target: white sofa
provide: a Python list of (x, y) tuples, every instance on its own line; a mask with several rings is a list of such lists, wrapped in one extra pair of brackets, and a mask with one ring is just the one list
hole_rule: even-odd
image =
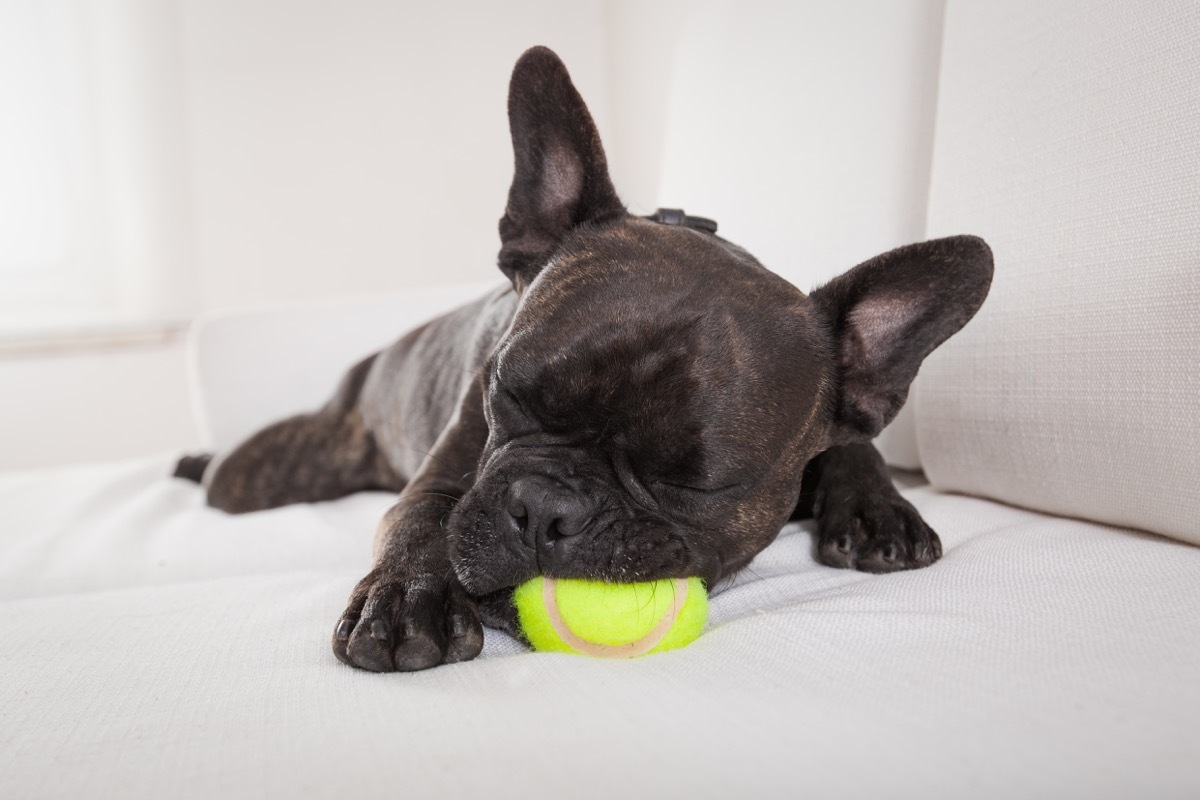
[[(928, 220), (929, 236), (970, 231), (987, 237), (997, 254), (997, 283), (980, 316), (929, 361), (913, 391), (904, 428), (891, 431), (884, 448), (894, 463), (919, 464), (931, 482), (903, 473), (906, 494), (941, 536), (946, 556), (932, 568), (880, 577), (817, 565), (809, 525), (792, 525), (733, 582), (714, 590), (709, 630), (685, 650), (623, 663), (526, 652), (516, 642), (489, 630), (481, 659), (417, 674), (374, 675), (344, 667), (329, 653), (330, 632), (350, 589), (367, 567), (374, 526), (390, 499), (379, 493), (231, 518), (208, 509), (195, 485), (167, 478), (174, 457), (0, 475), (0, 797), (637, 797), (1192, 798), (1200, 796), (1200, 426), (1196, 414), (1200, 385), (1200, 217), (1195, 191), (1200, 182), (1200, 10), (1184, 3), (1028, 6), (952, 2), (947, 10)], [(210, 318), (193, 335), (196, 408), (215, 445), (227, 445), (268, 419), (320, 402), (346, 363), (478, 288), (462, 288)]]
[(623, 663), (529, 652), (491, 630), (480, 660), (417, 674), (376, 675), (347, 668), (332, 658), (328, 639), (347, 594), (367, 566), (373, 526), (390, 501), (379, 493), (231, 518), (204, 507), (196, 486), (164, 478), (172, 459), (160, 459), (5, 476), (0, 482), (6, 524), (0, 535), (0, 635), (5, 643), (0, 698), (0, 797), (66, 797), (850, 797), (1195, 797), (1197, 789), (1200, 549), (1146, 534), (1049, 516), (920, 487), (906, 493), (943, 537), (946, 556), (934, 568), (884, 577), (831, 569), (815, 564), (809, 528), (792, 526), (738, 580), (713, 596), (710, 629), (685, 650)]

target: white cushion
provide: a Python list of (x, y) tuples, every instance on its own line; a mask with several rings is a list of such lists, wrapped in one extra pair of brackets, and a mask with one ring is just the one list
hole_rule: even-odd
[(996, 272), (991, 294), (977, 318), (927, 360), (914, 391), (921, 462), (933, 485), (1038, 509), (1150, 530), (1200, 544), (1200, 102), (1200, 5), (1181, 2), (1015, 4), (1001, 0), (948, 4), (929, 219), (930, 236), (973, 232), (987, 238), (996, 253)]
[[(941, 0), (908, 0), (884, 3), (698, 3), (679, 14), (677, 39), (670, 48), (669, 99), (649, 114), (660, 119), (665, 136), (655, 159), (661, 164), (657, 203), (718, 219), (721, 234), (744, 247), (805, 292), (877, 254), (922, 239), (936, 99)], [(903, 414), (875, 443), (890, 464), (910, 469), (920, 468), (910, 412)]]
[(906, 470), (918, 470), (922, 468), (916, 434), (914, 405), (910, 399), (900, 410), (896, 417), (879, 435), (874, 441), (875, 446), (889, 465)]
[(210, 446), (228, 448), (266, 425), (294, 414), (315, 410), (332, 396), (343, 375), (360, 359), (383, 348), (414, 327), (446, 311), (479, 297), (497, 285), (497, 281), (418, 289), (401, 293), (217, 313), (201, 318), (192, 329), (190, 340), (193, 400), (202, 433)]
[(881, 577), (816, 565), (809, 529), (793, 525), (713, 600), (710, 630), (684, 650), (624, 663), (525, 652), (515, 641), (489, 630), (480, 660), (419, 674), (373, 675), (344, 667), (329, 652), (329, 636), (351, 588), (368, 567), (371, 532), (390, 498), (379, 493), (231, 518), (203, 507), (198, 486), (166, 478), (170, 457), (0, 477), (0, 639), (5, 643), (0, 688), (0, 797), (492, 797), (1098, 797), (1200, 797), (1194, 754), (1200, 751), (1200, 695), (1194, 689), (1200, 645), (1200, 549), (1152, 537), (917, 488), (906, 493), (943, 536), (946, 557), (930, 569)]

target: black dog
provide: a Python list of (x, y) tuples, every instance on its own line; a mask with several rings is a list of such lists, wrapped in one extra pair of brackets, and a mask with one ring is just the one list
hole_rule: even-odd
[(183, 459), (176, 474), (206, 481), (209, 504), (233, 513), (333, 498), (367, 488), (402, 491), (377, 530), (374, 567), (354, 590), (331, 640), (338, 659), (372, 671), (413, 670), (473, 658), (482, 648), (482, 622), (516, 633), (511, 588), (537, 574), (624, 582), (699, 575), (711, 586), (746, 566), (791, 518), (816, 516), (822, 563), (877, 573), (926, 566), (942, 555), (938, 537), (896, 490), (871, 441), (900, 409), (923, 358), (972, 318), (986, 297), (992, 274), (992, 253), (982, 240), (967, 235), (907, 246), (867, 261), (807, 296), (699, 221), (668, 212), (649, 220), (629, 215), (614, 192), (594, 123), (558, 57), (543, 47), (522, 55), (511, 78), (509, 112), (516, 168), (500, 230), (499, 266), (513, 285), (424, 325), (352, 369), (323, 409), (270, 426), (209, 466), (207, 457)]

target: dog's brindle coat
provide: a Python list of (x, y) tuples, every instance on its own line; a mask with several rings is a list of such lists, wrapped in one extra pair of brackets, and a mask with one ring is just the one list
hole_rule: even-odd
[(924, 357), (973, 317), (986, 296), (992, 273), (992, 255), (982, 239), (962, 236), (902, 247), (860, 265), (806, 296), (740, 248), (706, 231), (642, 219), (626, 213), (612, 186), (595, 126), (560, 60), (546, 48), (533, 48), (521, 57), (512, 76), (508, 106), (517, 168), (500, 228), (500, 267), (513, 284), (412, 331), (394, 345), (354, 366), (324, 409), (267, 427), (221, 459), (183, 459), (177, 474), (206, 480), (209, 504), (234, 513), (334, 498), (366, 488), (401, 492), (377, 530), (374, 567), (354, 590), (332, 637), (333, 651), (346, 664), (378, 671), (421, 669), (475, 657), (482, 647), (482, 622), (516, 633), (510, 588), (537, 574), (628, 581), (699, 575), (711, 586), (749, 564), (790, 518), (816, 516), (819, 560), (832, 566), (882, 572), (926, 566), (942, 555), (938, 537), (896, 490), (871, 440), (897, 413)]

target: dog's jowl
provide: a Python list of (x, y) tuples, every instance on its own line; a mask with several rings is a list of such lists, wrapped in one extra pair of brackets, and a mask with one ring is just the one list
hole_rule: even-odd
[(535, 575), (626, 582), (699, 575), (711, 586), (746, 566), (792, 517), (816, 517), (819, 560), (832, 566), (882, 572), (928, 566), (942, 554), (938, 537), (896, 490), (871, 440), (898, 412), (923, 359), (976, 314), (993, 275), (991, 252), (978, 237), (959, 236), (902, 247), (867, 261), (807, 295), (713, 232), (714, 226), (671, 212), (644, 219), (626, 212), (611, 182), (596, 127), (561, 61), (546, 48), (532, 48), (518, 60), (511, 81), (508, 107), (516, 170), (500, 226), (499, 267), (511, 284), (407, 334), (390, 347), (354, 366), (323, 409), (271, 425), (225, 455), (184, 459), (177, 474), (204, 480), (209, 504), (232, 513), (333, 498), (368, 488), (400, 492), (376, 532), (374, 568), (356, 585), (332, 635), (333, 652), (347, 664), (375, 671), (414, 670), (472, 658), (481, 651), (484, 623), (516, 633), (510, 590)]

